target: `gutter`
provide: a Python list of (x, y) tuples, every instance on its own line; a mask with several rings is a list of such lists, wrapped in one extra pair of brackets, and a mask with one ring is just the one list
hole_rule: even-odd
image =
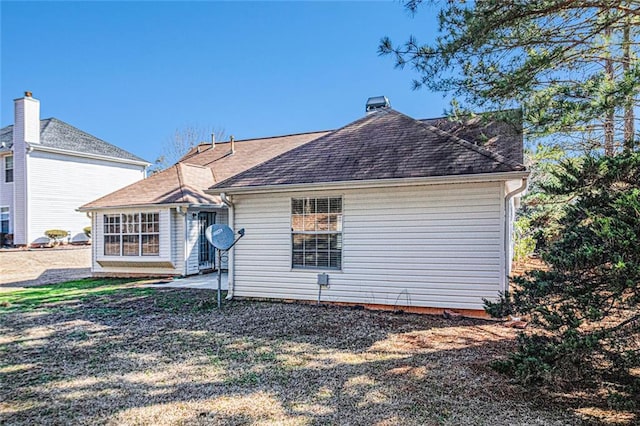
[[(233, 298), (234, 288), (234, 254), (235, 250), (233, 247), (228, 253), (228, 292), (226, 300), (230, 300)], [(229, 199), (225, 193), (220, 193), (220, 197), (222, 202), (228, 207), (228, 225), (232, 230), (234, 226), (234, 206), (233, 202)], [(217, 267), (221, 268), (222, 264)]]
[(224, 207), (224, 204), (218, 204), (214, 203), (208, 204), (195, 204), (173, 203), (169, 203), (165, 204), (147, 204), (129, 205), (113, 206), (91, 207), (80, 207), (74, 210), (81, 212), (99, 211), (106, 210), (120, 210), (135, 209), (146, 208), (150, 209), (165, 208), (173, 208), (171, 207), (179, 208), (184, 206), (190, 208), (220, 208)]
[(504, 290), (505, 294), (509, 294), (509, 273), (510, 267), (507, 263), (510, 259), (510, 246), (509, 242), (510, 238), (510, 228), (509, 226), (511, 214), (511, 200), (516, 196), (525, 192), (528, 186), (528, 176), (522, 177), (522, 182), (520, 186), (512, 191), (506, 194), (505, 199), (505, 206), (504, 237), (503, 246), (504, 244), (505, 274), (505, 283)]
[(143, 166), (145, 167), (145, 173), (147, 167), (151, 165), (149, 162), (136, 160), (126, 159), (97, 154), (79, 152), (45, 146), (38, 144), (32, 143), (28, 145), (31, 150), (54, 153), (85, 158), (88, 158), (121, 163)]
[(530, 173), (527, 169), (522, 171), (463, 175), (451, 176), (442, 176), (407, 178), (402, 178), (380, 179), (306, 183), (286, 184), (277, 184), (261, 186), (227, 187), (222, 186), (218, 187), (215, 186), (205, 190), (204, 192), (211, 195), (217, 195), (223, 192), (234, 194), (240, 194), (274, 192), (307, 191), (317, 189), (355, 189), (410, 186), (421, 184), (477, 183), (480, 182), (499, 182), (507, 180), (522, 179), (526, 179)]

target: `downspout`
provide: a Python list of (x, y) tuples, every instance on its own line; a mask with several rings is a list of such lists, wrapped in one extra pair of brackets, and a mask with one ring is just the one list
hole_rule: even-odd
[(527, 189), (528, 183), (528, 177), (523, 177), (521, 185), (512, 191), (506, 194), (505, 199), (505, 203), (504, 242), (503, 240), (504, 248), (505, 269), (504, 273), (505, 279), (505, 294), (509, 293), (509, 273), (510, 265), (506, 264), (510, 261), (510, 246), (509, 242), (510, 238), (510, 220), (512, 212), (510, 211), (511, 201), (515, 196), (521, 194)]
[[(234, 284), (234, 254), (235, 250), (233, 247), (228, 253), (228, 292), (226, 300), (230, 300), (233, 298)], [(234, 206), (233, 202), (229, 199), (225, 193), (220, 193), (221, 200), (228, 208), (228, 224), (231, 229), (234, 229)]]

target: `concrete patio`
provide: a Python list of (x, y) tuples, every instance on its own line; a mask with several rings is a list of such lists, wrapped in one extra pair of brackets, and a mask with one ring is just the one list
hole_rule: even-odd
[[(171, 281), (148, 284), (149, 287), (158, 288), (181, 288), (202, 289), (217, 290), (217, 272), (205, 274), (189, 276), (182, 278), (176, 278)], [(222, 274), (222, 290), (228, 290), (228, 274), (224, 271)]]

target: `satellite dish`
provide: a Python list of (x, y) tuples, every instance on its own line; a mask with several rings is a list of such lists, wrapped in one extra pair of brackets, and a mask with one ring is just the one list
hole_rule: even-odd
[(215, 224), (208, 227), (205, 231), (205, 235), (209, 242), (216, 248), (220, 250), (228, 250), (234, 243), (235, 238), (233, 230), (228, 226), (224, 224)]

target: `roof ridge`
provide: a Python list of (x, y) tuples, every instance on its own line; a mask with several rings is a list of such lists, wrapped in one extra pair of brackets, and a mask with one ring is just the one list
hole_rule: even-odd
[(186, 200), (183, 188), (185, 185), (181, 171), (181, 166), (184, 164), (180, 162), (175, 165), (179, 186), (179, 188), (181, 195), (182, 200)]
[[(234, 140), (235, 143), (241, 142), (245, 142), (255, 140), (259, 140), (279, 138), (286, 137), (297, 136), (315, 133), (332, 132), (336, 130), (319, 130), (317, 131), (310, 131), (304, 132), (294, 133), (279, 135), (260, 137), (251, 138)], [(216, 142), (216, 144), (225, 144), (231, 141), (219, 141), (221, 142)]]
[(288, 151), (286, 151), (276, 156), (262, 162), (235, 175), (229, 177), (221, 181), (213, 184), (217, 186), (229, 180), (240, 176), (248, 172), (269, 162), (274, 161), (282, 157), (282, 156), (291, 154), (314, 142), (316, 142), (328, 137), (334, 133), (360, 122), (370, 118), (376, 114), (369, 114), (358, 119), (315, 139), (313, 139), (298, 146)]
[(526, 167), (519, 163), (509, 159), (500, 154), (496, 153), (453, 134), (445, 131), (434, 126), (423, 122), (393, 109), (388, 109), (417, 123), (433, 132), (446, 137), (468, 149), (475, 151), (484, 156), (517, 169), (523, 169)]
[(456, 116), (452, 115), (445, 115), (437, 117), (419, 118), (414, 120), (423, 122), (424, 121), (438, 120), (445, 119), (455, 119), (453, 121), (459, 118), (472, 118), (475, 116), (480, 116), (493, 114), (506, 113), (518, 111), (521, 111), (521, 108), (505, 108), (507, 109), (489, 110), (491, 111), (476, 112), (462, 113)]
[[(306, 135), (317, 133), (329, 133), (335, 130), (320, 130), (318, 131), (312, 131), (279, 135), (252, 138), (235, 140), (233, 141), (237, 143), (264, 140), (297, 136)], [(182, 156), (181, 160), (190, 159), (207, 151), (198, 151), (193, 149), (203, 146), (209, 146), (212, 144), (209, 142), (202, 142), (188, 149), (190, 150)], [(221, 141), (219, 142), (215, 142), (214, 145), (225, 145), (230, 143), (230, 141)], [(227, 155), (208, 162), (212, 163), (221, 159)], [(195, 150), (192, 152), (190, 151)]]
[(509, 159), (500, 154), (487, 149), (443, 130), (431, 125), (424, 123), (419, 123), (422, 125), (441, 135), (448, 137), (455, 142), (467, 148), (475, 151), (489, 158), (518, 169), (525, 168), (523, 164), (517, 162)]

